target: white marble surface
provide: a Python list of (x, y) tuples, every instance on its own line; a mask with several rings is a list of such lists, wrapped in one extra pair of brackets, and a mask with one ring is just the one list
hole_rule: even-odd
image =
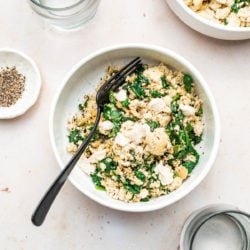
[[(238, 206), (244, 210), (250, 211), (250, 152), (249, 148), (250, 130), (250, 40), (229, 42), (208, 38), (192, 30), (182, 23), (170, 10), (164, 0), (102, 0), (95, 18), (82, 29), (76, 32), (62, 33), (55, 31), (40, 20), (29, 7), (26, 1), (15, 0), (7, 1), (2, 0), (0, 10), (0, 48), (8, 47), (20, 50), (34, 59), (41, 72), (43, 83), (39, 99), (35, 106), (23, 116), (12, 120), (0, 121), (0, 249), (61, 249), (144, 249), (177, 250), (181, 228), (188, 215), (197, 208), (212, 203), (228, 203)], [(141, 42), (155, 44), (171, 49), (185, 57), (198, 68), (209, 84), (217, 102), (220, 114), (222, 127), (219, 153), (212, 169), (201, 185), (182, 200), (159, 211), (137, 214), (115, 211), (95, 203), (76, 190), (70, 183), (66, 184), (54, 204), (43, 226), (38, 228), (31, 224), (30, 217), (39, 200), (59, 171), (49, 140), (48, 127), (48, 120), (51, 104), (57, 89), (66, 73), (83, 57), (103, 47), (124, 42)]]

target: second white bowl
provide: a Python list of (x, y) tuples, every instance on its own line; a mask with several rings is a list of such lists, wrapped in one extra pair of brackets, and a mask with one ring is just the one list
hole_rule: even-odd
[(172, 10), (177, 16), (179, 18), (186, 24), (193, 29), (205, 35), (216, 38), (226, 40), (239, 40), (250, 39), (250, 27), (237, 27), (227, 26), (215, 23), (204, 18), (199, 15), (192, 10), (187, 6), (186, 5), (183, 0), (166, 0), (169, 6)]

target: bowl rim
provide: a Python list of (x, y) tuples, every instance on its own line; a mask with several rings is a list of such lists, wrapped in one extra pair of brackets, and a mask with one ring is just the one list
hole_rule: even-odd
[[(0, 48), (0, 54), (3, 53), (11, 53), (15, 55), (19, 56), (25, 60), (25, 61), (29, 62), (35, 73), (37, 77), (37, 80), (35, 85), (36, 87), (36, 91), (33, 92), (32, 96), (32, 100), (28, 105), (24, 105), (18, 110), (13, 110), (13, 112), (8, 112), (10, 113), (3, 115), (4, 114), (0, 114), (0, 119), (12, 119), (22, 115), (28, 111), (36, 102), (39, 96), (41, 88), (42, 82), (41, 75), (39, 70), (34, 60), (33, 59), (22, 52), (18, 50), (12, 48), (8, 48), (6, 47), (4, 48)], [(15, 105), (14, 103), (13, 108)], [(26, 104), (26, 103), (27, 102), (23, 103)]]
[(113, 51), (127, 49), (143, 49), (155, 51), (162, 54), (173, 58), (177, 61), (180, 62), (186, 66), (198, 80), (204, 89), (211, 106), (211, 109), (213, 114), (215, 127), (214, 132), (214, 142), (212, 147), (210, 156), (203, 170), (195, 180), (184, 190), (177, 196), (172, 197), (164, 202), (159, 203), (155, 202), (149, 203), (145, 203), (145, 206), (133, 206), (131, 202), (131, 206), (123, 206), (124, 202), (118, 203), (113, 203), (103, 199), (97, 196), (93, 196), (90, 192), (83, 190), (79, 183), (69, 176), (70, 182), (82, 193), (86, 196), (100, 204), (113, 209), (122, 211), (131, 212), (145, 212), (157, 210), (170, 205), (176, 202), (184, 197), (197, 187), (200, 183), (205, 177), (211, 169), (216, 157), (218, 151), (220, 138), (220, 122), (218, 110), (213, 96), (201, 74), (199, 72), (191, 63), (181, 56), (169, 49), (164, 48), (160, 46), (156, 45), (141, 43), (123, 43), (125, 44), (113, 45), (109, 46), (98, 50), (85, 57), (73, 66), (71, 70), (67, 73), (58, 89), (52, 104), (52, 107), (50, 111), (49, 122), (49, 133), (53, 151), (55, 156), (61, 170), (63, 168), (59, 153), (57, 152), (53, 127), (53, 119), (55, 112), (56, 106), (59, 99), (62, 91), (67, 84), (70, 79), (73, 75), (80, 67), (94, 58)]
[[(238, 32), (243, 33), (241, 32), (246, 33), (250, 32), (250, 27), (236, 27), (227, 25), (218, 24), (203, 17), (198, 14), (187, 6), (183, 1), (184, 0), (175, 0), (177, 4), (179, 4), (180, 7), (191, 16), (198, 21), (204, 24), (205, 25), (209, 26), (222, 31), (233, 32), (237, 33)], [(166, 0), (168, 2), (173, 0)]]

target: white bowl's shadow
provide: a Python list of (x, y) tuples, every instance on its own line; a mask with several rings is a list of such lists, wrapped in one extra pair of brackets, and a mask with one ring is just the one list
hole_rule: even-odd
[(92, 93), (99, 82), (101, 77), (105, 76), (105, 70), (109, 64), (118, 65), (124, 65), (137, 56), (142, 58), (143, 63), (154, 64), (161, 62), (191, 75), (196, 83), (197, 91), (203, 101), (204, 117), (205, 129), (202, 143), (199, 144), (197, 148), (201, 155), (199, 164), (197, 165), (192, 174), (179, 189), (169, 194), (148, 202), (132, 203), (126, 203), (112, 199), (104, 192), (96, 190), (90, 178), (77, 167), (73, 171), (70, 177), (70, 181), (82, 192), (94, 200), (104, 205), (115, 209), (127, 211), (149, 211), (161, 208), (173, 203), (183, 197), (199, 184), (209, 171), (216, 155), (219, 142), (219, 133), (218, 116), (214, 101), (206, 84), (200, 75), (193, 66), (184, 59), (170, 51), (157, 47), (151, 46), (127, 45), (101, 51), (85, 59), (75, 66), (65, 79), (62, 89), (58, 93), (51, 115), (50, 124), (50, 132), (53, 148), (61, 168), (63, 168), (69, 160), (71, 156), (66, 151), (66, 146), (68, 142), (66, 126), (67, 126), (67, 119), (73, 116), (78, 111), (78, 104), (82, 101), (85, 94)]

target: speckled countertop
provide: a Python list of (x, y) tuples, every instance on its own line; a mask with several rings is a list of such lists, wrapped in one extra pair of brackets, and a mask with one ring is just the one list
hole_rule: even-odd
[[(115, 0), (103, 0), (94, 19), (77, 32), (59, 33), (41, 21), (29, 7), (26, 1), (13, 0), (2, 2), (0, 10), (0, 48), (8, 47), (20, 50), (34, 59), (42, 75), (42, 89), (38, 100), (34, 107), (21, 117), (11, 120), (0, 121), (0, 249), (48, 250), (53, 249), (121, 249), (158, 249), (177, 250), (182, 225), (189, 214), (199, 207), (212, 203), (229, 203), (249, 212), (250, 206), (249, 194), (250, 190), (250, 153), (249, 149), (250, 129), (250, 40), (240, 41), (223, 41), (206, 37), (192, 30), (181, 22), (171, 11), (164, 0)], [(111, 210), (96, 203), (83, 195), (67, 182), (53, 206), (43, 226), (38, 228), (31, 224), (30, 217), (40, 198), (58, 173), (59, 169), (49, 141), (48, 121), (51, 103), (62, 80), (71, 67), (86, 55), (106, 46), (126, 42), (141, 42), (159, 45), (173, 50), (188, 59), (205, 77), (216, 99), (221, 119), (221, 138), (219, 152), (212, 170), (201, 184), (185, 198), (170, 206), (154, 212), (134, 214)]]

